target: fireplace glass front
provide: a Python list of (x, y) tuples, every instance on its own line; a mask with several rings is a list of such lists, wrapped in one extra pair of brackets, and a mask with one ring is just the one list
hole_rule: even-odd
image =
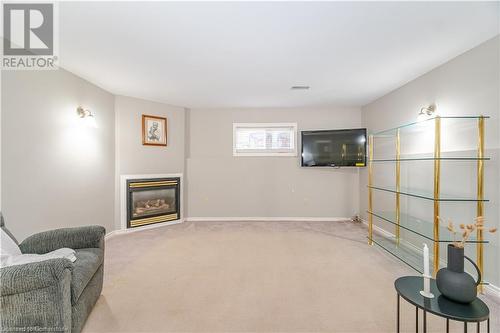
[(164, 214), (176, 212), (176, 188), (167, 188), (165, 189), (159, 189), (143, 191), (138, 191), (132, 192), (132, 218), (138, 218), (142, 217), (155, 216), (159, 214)]

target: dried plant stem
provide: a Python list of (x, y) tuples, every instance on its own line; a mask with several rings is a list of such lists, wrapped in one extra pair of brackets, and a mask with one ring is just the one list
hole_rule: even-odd
[[(468, 224), (461, 224), (459, 225), (461, 232), (461, 240), (459, 241), (456, 240), (457, 231), (454, 226), (454, 225), (450, 218), (448, 221), (447, 228), (453, 236), (453, 242), (452, 244), (456, 247), (460, 248), (464, 248), (465, 245), (471, 234), (476, 230), (486, 230), (491, 233), (497, 232), (497, 228), (492, 228), (487, 230), (484, 225), (484, 217), (480, 216), (474, 219), (474, 223)], [(444, 221), (439, 217), (438, 217), (439, 221)]]

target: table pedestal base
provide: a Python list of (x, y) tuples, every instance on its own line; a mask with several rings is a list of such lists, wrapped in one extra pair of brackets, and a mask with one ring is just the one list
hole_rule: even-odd
[[(397, 298), (397, 333), (400, 333), (400, 296), (398, 293)], [(427, 311), (423, 308), (423, 333), (427, 333)], [(418, 333), (419, 331), (419, 307), (415, 306), (416, 312), (415, 319), (416, 325), (415, 324), (416, 329), (415, 332)], [(449, 323), (450, 319), (446, 317), (446, 333), (449, 333)], [(464, 333), (468, 333), (468, 322), (464, 321)], [(486, 320), (487, 324), (487, 333), (490, 333), (490, 320), (489, 318)], [(480, 322), (476, 322), (476, 333), (480, 333)]]

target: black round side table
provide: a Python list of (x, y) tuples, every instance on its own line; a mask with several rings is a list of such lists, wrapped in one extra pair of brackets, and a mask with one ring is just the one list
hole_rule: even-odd
[(480, 333), (480, 323), (487, 320), (487, 332), (490, 332), (489, 308), (483, 301), (478, 298), (469, 304), (463, 304), (452, 301), (443, 297), (437, 288), (435, 279), (431, 279), (431, 291), (434, 295), (434, 298), (427, 298), (421, 295), (419, 291), (423, 289), (423, 277), (419, 276), (406, 276), (397, 279), (395, 282), (395, 288), (397, 292), (397, 332), (400, 333), (400, 297), (416, 307), (416, 332), (418, 332), (419, 317), (419, 309), (423, 309), (423, 332), (426, 333), (427, 329), (427, 312), (446, 318), (446, 332), (449, 333), (449, 320), (452, 320), (464, 322), (464, 332), (467, 332), (467, 323), (477, 323), (476, 331)]

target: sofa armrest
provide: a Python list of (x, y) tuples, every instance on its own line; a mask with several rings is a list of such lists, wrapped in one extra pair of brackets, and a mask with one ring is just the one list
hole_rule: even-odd
[(73, 249), (90, 248), (104, 248), (104, 244), (105, 228), (101, 226), (89, 226), (73, 228), (62, 228), (35, 234), (27, 238), (19, 245), (22, 253), (29, 253), (44, 254), (64, 247)]
[(0, 269), (0, 306), (1, 310), (0, 325), (1, 332), (25, 332), (29, 331), (44, 332), (58, 332), (71, 333), (71, 282), (73, 265), (68, 259), (58, 258), (44, 261), (5, 267)]
[(70, 260), (62, 258), (57, 258), (43, 261), (5, 267), (0, 269), (0, 296), (5, 296), (14, 294), (25, 293), (33, 290), (46, 288), (57, 283), (63, 278), (66, 269), (70, 271), (72, 270), (73, 266)]

